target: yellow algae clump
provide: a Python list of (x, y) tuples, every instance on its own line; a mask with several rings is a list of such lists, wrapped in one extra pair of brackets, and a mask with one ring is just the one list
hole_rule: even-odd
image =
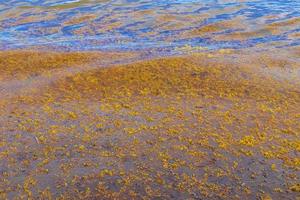
[(300, 184), (298, 184), (300, 183), (296, 184), (290, 187), (290, 190), (296, 192), (300, 192)]
[(105, 170), (101, 170), (99, 174), (100, 177), (107, 176), (105, 175), (109, 176), (113, 176), (113, 171), (112, 170), (104, 169)]
[(73, 112), (68, 112), (68, 116), (72, 119), (77, 119), (77, 115)]
[(84, 145), (79, 145), (78, 148), (79, 151), (84, 151), (86, 149)]
[(263, 200), (272, 200), (271, 196), (268, 194), (264, 194), (260, 196), (260, 199)]
[(246, 136), (240, 140), (240, 144), (248, 146), (253, 146), (258, 143), (257, 139), (256, 139), (252, 136)]
[(137, 133), (139, 131), (137, 129), (133, 128), (124, 128), (124, 130), (127, 134), (128, 132), (128, 135), (133, 135)]

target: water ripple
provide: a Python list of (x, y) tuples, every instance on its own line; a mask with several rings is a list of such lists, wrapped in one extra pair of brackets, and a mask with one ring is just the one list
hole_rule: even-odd
[(35, 46), (45, 46), (62, 47), (73, 50), (153, 50), (170, 52), (187, 45), (194, 48), (218, 49), (223, 48), (245, 48), (260, 45), (271, 45), (277, 47), (300, 45), (300, 1), (294, 0), (259, 0), (255, 1), (247, 0), (168, 0), (164, 1), (152, 0), (43, 0), (0, 0), (0, 49), (11, 49)]

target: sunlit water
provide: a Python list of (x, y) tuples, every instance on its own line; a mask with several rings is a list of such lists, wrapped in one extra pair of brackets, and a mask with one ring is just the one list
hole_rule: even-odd
[(229, 48), (246, 48), (261, 45), (271, 45), (275, 47), (295, 46), (300, 44), (300, 1), (296, 0), (200, 0), (97, 0), (0, 0), (0, 49), (12, 49), (36, 46), (51, 47), (68, 50), (119, 50), (123, 51), (142, 50), (161, 52), (174, 52), (187, 47), (195, 50)]
[[(299, 196), (300, 110), (300, 0), (131, 0), (0, 0), (0, 199), (263, 199), (295, 199)], [(18, 51), (5, 51), (11, 49), (25, 49)]]

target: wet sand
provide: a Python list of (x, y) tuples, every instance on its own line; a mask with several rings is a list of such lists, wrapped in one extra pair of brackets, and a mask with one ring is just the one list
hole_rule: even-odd
[(221, 50), (213, 52), (185, 52), (186, 56), (142, 59), (140, 53), (112, 53), (88, 52), (60, 53), (34, 50), (4, 51), (0, 52), (0, 199), (21, 199), (153, 199), (295, 199), (299, 197), (300, 139), (300, 87), (299, 48), (278, 50), (254, 48), (245, 50)]

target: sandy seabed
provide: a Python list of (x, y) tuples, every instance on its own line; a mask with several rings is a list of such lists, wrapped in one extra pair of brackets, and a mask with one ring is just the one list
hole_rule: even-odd
[(157, 58), (141, 60), (138, 53), (118, 53), (80, 52), (62, 53), (31, 50), (5, 51), (0, 52), (0, 199), (110, 199), (295, 199), (299, 198), (300, 138), (300, 48), (262, 51), (258, 48), (237, 51), (231, 50), (198, 53), (192, 52), (180, 57)]

